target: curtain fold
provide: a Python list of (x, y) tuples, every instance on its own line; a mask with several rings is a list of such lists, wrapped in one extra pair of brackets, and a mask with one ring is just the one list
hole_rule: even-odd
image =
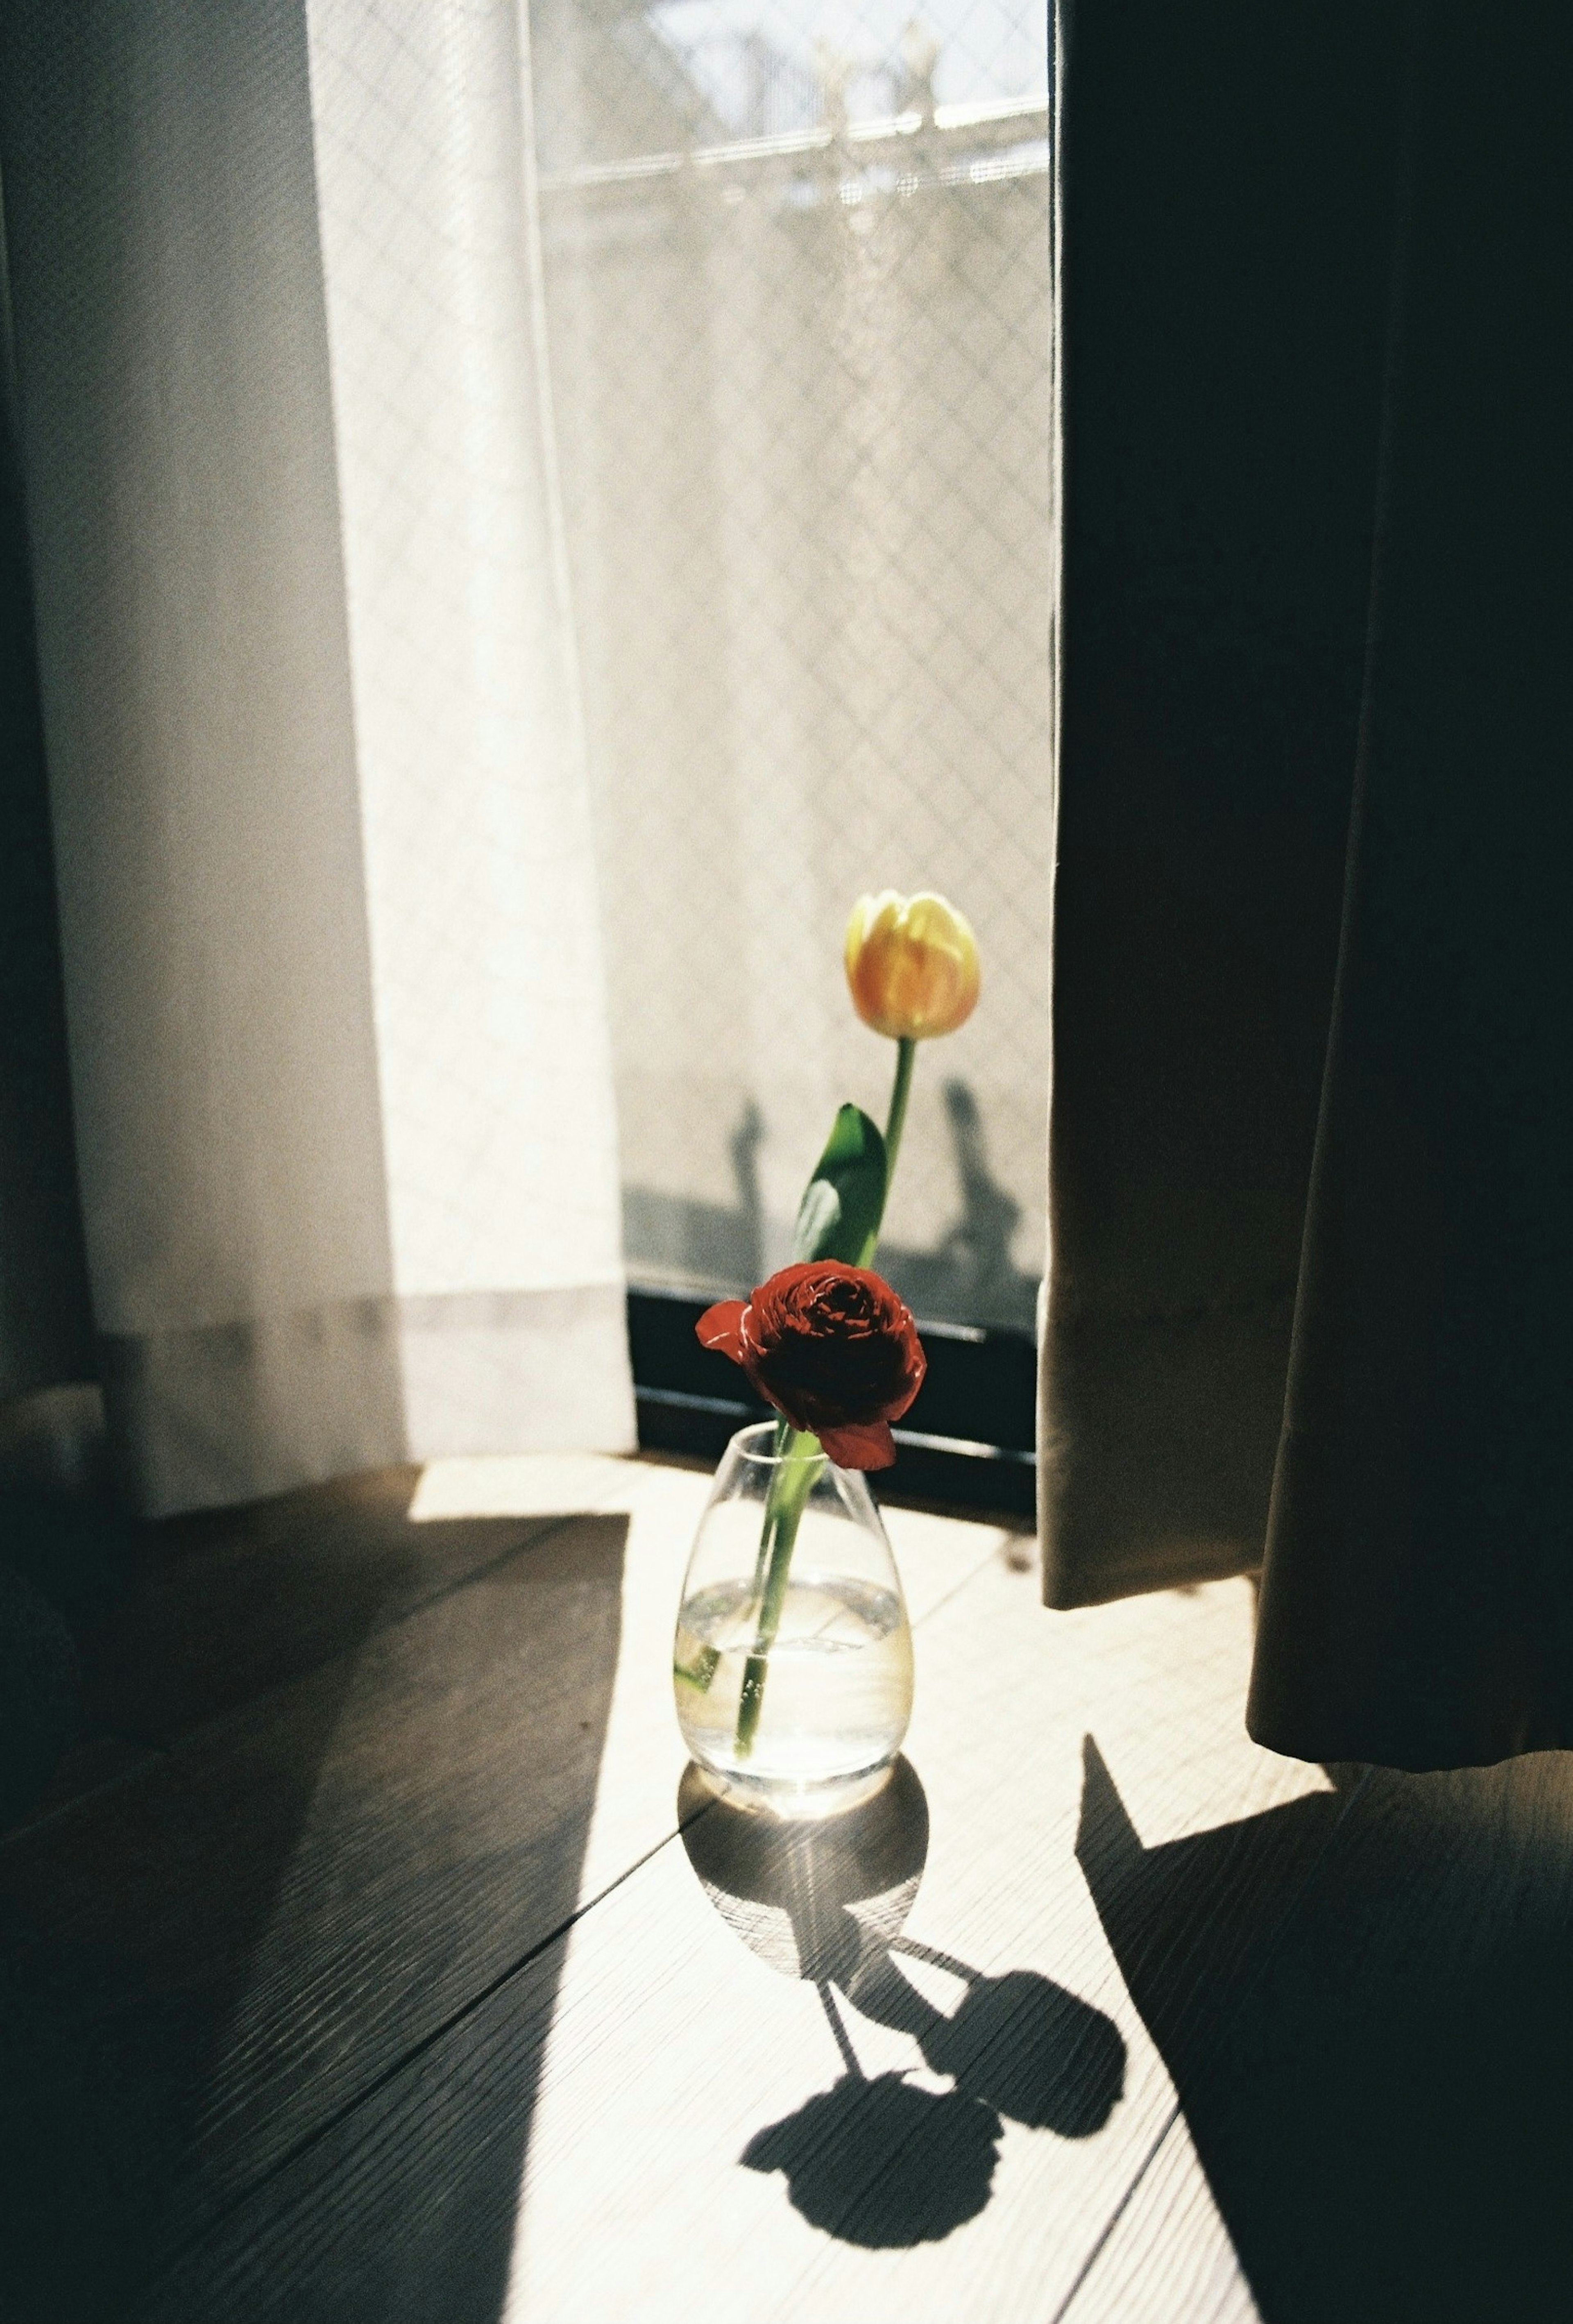
[(1390, 245), (1399, 12), (1365, 0), (1081, 0), (1062, 24), (1060, 186), (1062, 567), (1049, 1215), (1051, 1258), (1043, 1349), (1040, 1485), (1046, 1597), (1062, 1607), (1258, 1563), (1275, 1451), (1333, 973), (1362, 663)]
[(1259, 1741), (1296, 1757), (1439, 1768), (1573, 1742), (1573, 301), (1565, 263), (1573, 220), (1573, 24), (1548, 10), (1499, 23), (1451, 0), (1377, 10), (1162, 9), (1079, 0), (1064, 97), (1062, 710), (1043, 1508), (1047, 1596), (1059, 1605), (1265, 1563), (1249, 1726)]
[(38, 692), (32, 601), (17, 446), (4, 254), (0, 248), (0, 1402), (43, 1387), (89, 1379), (95, 1370), (92, 1322), (78, 1191), (50, 818)]
[(1573, 212), (1573, 25), (1550, 9), (1497, 23), (1448, 0), (1417, 12), (1402, 258), (1395, 296), (1391, 406), (1342, 947), (1266, 1560), (1250, 1722), (1259, 1739), (1291, 1754), (1431, 1768), (1573, 1744), (1573, 297), (1567, 261)]
[(523, 131), (526, 61), (512, 4), (275, 0), (218, 12), (188, 0), (10, 10), (0, 115), (21, 420), (87, 1259), (112, 1423), (130, 1489), (151, 1512), (244, 1498), (345, 1470), (448, 1451), (631, 1443), (612, 1107), (588, 816), (540, 366)]

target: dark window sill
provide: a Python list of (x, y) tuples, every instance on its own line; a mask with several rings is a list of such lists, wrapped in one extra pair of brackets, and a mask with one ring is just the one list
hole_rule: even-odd
[[(930, 1366), (924, 1388), (896, 1433), (897, 1464), (872, 1480), (879, 1498), (894, 1503), (937, 1505), (1014, 1524), (1032, 1517), (1035, 1506), (1035, 1351), (1028, 1335), (1000, 1330), (964, 1330), (952, 1325), (919, 1324)], [(716, 1460), (736, 1430), (768, 1416), (769, 1408), (753, 1397), (734, 1364), (698, 1345), (693, 1328), (708, 1302), (674, 1292), (634, 1287), (629, 1293), (628, 1306), (640, 1449)]]

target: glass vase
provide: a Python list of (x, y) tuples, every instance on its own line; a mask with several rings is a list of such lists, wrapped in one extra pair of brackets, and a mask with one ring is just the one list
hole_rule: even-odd
[(819, 1816), (855, 1806), (880, 1788), (899, 1752), (912, 1711), (913, 1667), (910, 1625), (895, 1558), (864, 1475), (837, 1467), (813, 1439), (767, 1421), (734, 1435), (719, 1468), (685, 1575), (674, 1652), (674, 1687), (679, 1725), (694, 1760), (713, 1788), (736, 1803), (790, 1817)]

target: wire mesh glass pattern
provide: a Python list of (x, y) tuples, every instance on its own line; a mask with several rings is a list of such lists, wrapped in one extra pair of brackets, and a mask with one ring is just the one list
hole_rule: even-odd
[(926, 1317), (1030, 1326), (1042, 1250), (1051, 837), (1048, 115), (1044, 16), (1008, 0), (959, 0), (930, 23), (870, 5), (853, 14), (800, 0), (673, 0), (638, 10), (603, 0), (537, 0), (531, 23), (549, 349), (607, 933), (630, 1279), (700, 1289), (747, 1286), (786, 1256), (796, 1201), (842, 1098), (883, 1116), (893, 1051), (851, 1016), (839, 962), (847, 908), (863, 889), (939, 887), (973, 919), (984, 961), (983, 1000), (961, 1033), (924, 1049), (881, 1264)]

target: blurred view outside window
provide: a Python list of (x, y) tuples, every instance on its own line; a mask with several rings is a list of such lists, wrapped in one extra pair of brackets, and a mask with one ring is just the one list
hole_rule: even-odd
[(984, 961), (983, 1000), (967, 1028), (924, 1049), (881, 1263), (924, 1318), (1030, 1327), (1043, 1252), (1050, 844), (1049, 177), (1045, 11), (1002, 0), (832, 7), (805, 0), (676, 0), (638, 10), (606, 0), (538, 0), (532, 22), (549, 345), (607, 933), (630, 1280), (698, 1291), (748, 1286), (787, 1256), (793, 1212), (838, 1102), (850, 1096), (883, 1120), (894, 1050), (855, 1020), (842, 978), (842, 929), (859, 891), (938, 887), (972, 918)]

